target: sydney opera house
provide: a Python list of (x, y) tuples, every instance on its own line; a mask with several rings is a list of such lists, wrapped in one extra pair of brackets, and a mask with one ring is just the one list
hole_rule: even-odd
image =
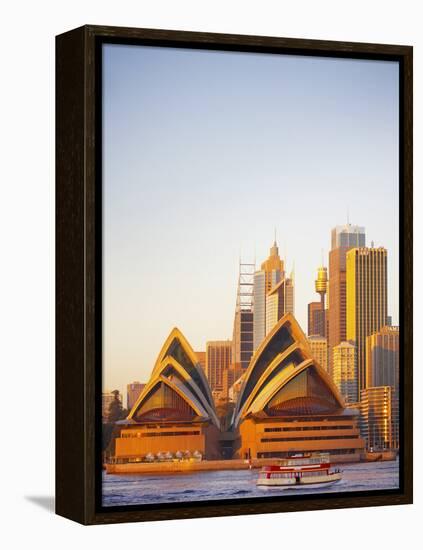
[(218, 451), (219, 424), (208, 382), (192, 348), (179, 330), (174, 328), (161, 349), (150, 379), (138, 398), (126, 420), (118, 422), (122, 426), (120, 437), (116, 439), (115, 454), (117, 459), (135, 460), (160, 453), (196, 453), (207, 459), (219, 458)]
[(359, 460), (364, 448), (364, 443), (359, 434), (359, 411), (345, 408), (343, 400), (337, 388), (327, 373), (312, 356), (305, 336), (293, 315), (288, 313), (277, 323), (261, 344), (253, 356), (245, 375), (243, 386), (239, 395), (234, 414), (233, 429), (239, 431), (238, 445), (234, 455), (239, 458), (267, 458), (284, 457), (295, 452), (318, 451), (330, 452), (333, 460)]
[[(324, 451), (332, 454), (332, 460), (359, 460), (365, 445), (359, 434), (359, 412), (346, 407), (338, 390), (326, 372), (313, 358), (305, 336), (292, 314), (288, 313), (280, 319), (255, 352), (245, 373), (243, 384), (236, 403), (232, 420), (233, 458), (246, 459), (270, 459), (304, 451)], [(220, 443), (228, 434), (222, 434), (208, 382), (192, 348), (179, 330), (174, 328), (165, 342), (154, 367), (150, 380), (141, 393), (126, 420), (120, 422), (121, 431), (115, 445), (116, 460), (141, 461), (147, 456), (165, 453), (175, 456), (194, 453), (208, 460), (221, 458)]]

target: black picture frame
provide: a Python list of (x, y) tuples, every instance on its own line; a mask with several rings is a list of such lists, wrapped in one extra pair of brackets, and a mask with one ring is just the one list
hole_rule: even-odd
[[(83, 524), (94, 524), (314, 510), (339, 508), (407, 504), (412, 502), (413, 459), (412, 454), (413, 409), (412, 396), (413, 324), (412, 286), (413, 216), (412, 183), (412, 77), (413, 47), (406, 46), (189, 32), (87, 25), (56, 36), (56, 510), (58, 514)], [(101, 248), (102, 241), (101, 194), (101, 48), (104, 43), (137, 44), (171, 47), (384, 60), (397, 60), (400, 67), (400, 319), (400, 430), (401, 434), (400, 457), (401, 469), (399, 490), (341, 493), (292, 497), (274, 497), (206, 502), (181, 503), (106, 509), (101, 507), (101, 453), (99, 449), (101, 434)]]

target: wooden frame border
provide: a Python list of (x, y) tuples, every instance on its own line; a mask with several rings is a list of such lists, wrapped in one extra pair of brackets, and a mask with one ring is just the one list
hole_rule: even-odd
[[(92, 524), (267, 513), (412, 503), (412, 363), (413, 359), (412, 254), (413, 246), (412, 163), (412, 46), (403, 46), (174, 31), (96, 26), (84, 26), (56, 37), (56, 513), (84, 524)], [(360, 494), (342, 493), (304, 498), (222, 501), (156, 506), (143, 510), (106, 511), (97, 505), (99, 463), (96, 457), (96, 410), (100, 410), (101, 392), (96, 392), (99, 376), (96, 355), (96, 326), (99, 316), (99, 290), (98, 252), (101, 235), (98, 224), (101, 208), (95, 190), (101, 174), (98, 140), (99, 136), (99, 91), (98, 87), (99, 45), (103, 42), (133, 43), (213, 49), (396, 60), (400, 61), (400, 241), (401, 411), (401, 464), (401, 489), (397, 491), (377, 491)]]

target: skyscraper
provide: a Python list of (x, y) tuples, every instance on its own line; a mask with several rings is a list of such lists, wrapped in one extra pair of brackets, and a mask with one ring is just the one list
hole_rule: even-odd
[(332, 230), (331, 237), (331, 249), (329, 253), (329, 296), (330, 298), (328, 312), (328, 332), (329, 366), (330, 372), (332, 373), (333, 360), (332, 353), (333, 347), (337, 345), (341, 342), (347, 340), (346, 329), (346, 255), (348, 250), (354, 247), (365, 247), (365, 228), (348, 224), (347, 225), (337, 226)]
[(356, 359), (356, 350), (355, 346), (348, 342), (342, 342), (333, 348), (333, 380), (347, 403), (355, 403), (359, 400), (358, 389), (357, 362)]
[(308, 324), (307, 331), (309, 336), (314, 335), (320, 335), (320, 325), (321, 305), (321, 301), (317, 302), (312, 302), (308, 303)]
[(266, 297), (266, 316), (265, 335), (267, 335), (275, 325), (285, 314), (289, 312), (294, 314), (294, 281), (291, 274), (291, 278), (282, 278), (268, 293)]
[(317, 335), (312, 335), (307, 338), (311, 351), (313, 357), (323, 369), (327, 372), (328, 370), (327, 343), (327, 339), (321, 336)]
[(210, 341), (206, 343), (206, 375), (212, 392), (218, 392), (223, 390), (223, 373), (225, 369), (228, 369), (232, 361), (232, 340), (226, 340), (224, 341)]
[(347, 306), (347, 340), (354, 341), (357, 349), (357, 365), (359, 390), (366, 388), (366, 338), (386, 325), (387, 315), (387, 250), (383, 248), (368, 248), (364, 247), (349, 250), (346, 255)]
[(279, 250), (275, 239), (273, 246), (270, 248), (270, 256), (261, 265), (261, 269), (254, 273), (254, 288), (253, 292), (254, 312), (254, 328), (253, 345), (255, 351), (264, 339), (266, 335), (266, 298), (270, 290), (278, 284), (284, 276), (284, 266), (283, 262), (279, 256)]
[(395, 393), (398, 393), (399, 383), (399, 327), (391, 326), (384, 326), (378, 331), (367, 337), (366, 346), (366, 387), (383, 386), (390, 386), (394, 388)]
[(349, 224), (337, 226), (332, 230), (331, 235), (331, 249), (333, 250), (339, 248), (346, 248), (365, 247), (365, 227), (356, 226)]
[(255, 264), (240, 262), (235, 313), (234, 319), (232, 343), (232, 363), (231, 367), (233, 371), (239, 367), (243, 370), (246, 370), (250, 361), (253, 351), (253, 320), (254, 316), (253, 309), (253, 293)]

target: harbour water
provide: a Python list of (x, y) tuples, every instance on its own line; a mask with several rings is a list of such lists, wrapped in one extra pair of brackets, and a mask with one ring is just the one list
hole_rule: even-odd
[(335, 484), (316, 488), (296, 487), (291, 489), (278, 487), (257, 487), (256, 482), (258, 475), (258, 470), (231, 470), (198, 472), (186, 474), (154, 475), (114, 475), (103, 473), (103, 506), (117, 506), (180, 502), (207, 501), (227, 499), (299, 494), (331, 493), (391, 489), (399, 488), (399, 459), (395, 461), (355, 463), (351, 464), (338, 465), (343, 472), (343, 479)]

